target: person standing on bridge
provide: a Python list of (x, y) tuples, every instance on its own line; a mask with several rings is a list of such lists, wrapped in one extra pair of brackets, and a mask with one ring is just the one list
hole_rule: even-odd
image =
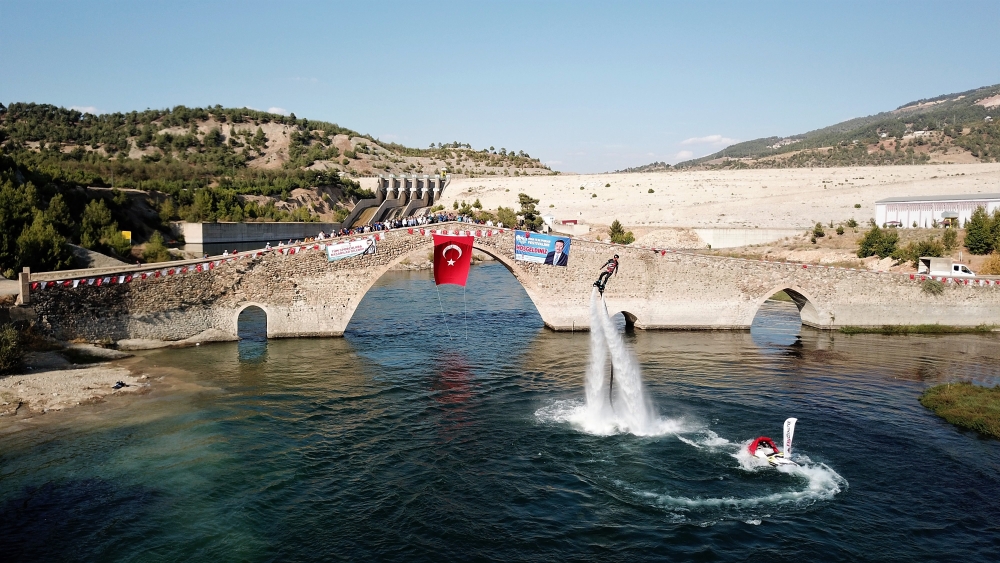
[(612, 275), (616, 275), (619, 264), (619, 255), (615, 254), (613, 258), (609, 259), (601, 269), (602, 270), (597, 281), (593, 285), (598, 288), (600, 293), (603, 294), (607, 281)]

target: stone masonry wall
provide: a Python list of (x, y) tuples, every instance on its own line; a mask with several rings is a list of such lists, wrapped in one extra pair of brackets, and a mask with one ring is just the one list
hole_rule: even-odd
[[(944, 295), (932, 296), (921, 291), (920, 283), (909, 276), (661, 251), (574, 240), (567, 268), (513, 261), (513, 233), (476, 238), (474, 247), (502, 262), (522, 285), (548, 327), (557, 330), (588, 330), (591, 287), (605, 261), (616, 252), (621, 256), (619, 273), (608, 282), (605, 297), (610, 312), (623, 312), (640, 329), (747, 329), (763, 301), (784, 288), (797, 300), (804, 323), (821, 328), (938, 323), (952, 325), (1000, 324), (1000, 286), (946, 284)], [(399, 230), (385, 233), (376, 253), (327, 263), (324, 251), (309, 250), (292, 255), (273, 253), (228, 262), (212, 270), (110, 285), (48, 288), (32, 292), (31, 301), (43, 325), (61, 338), (112, 339), (138, 338), (181, 340), (213, 328), (236, 337), (238, 312), (253, 304), (266, 311), (268, 337), (341, 336), (362, 298), (379, 277), (413, 251), (432, 248), (432, 238)], [(467, 230), (476, 226), (453, 223), (434, 227)], [(48, 273), (37, 279), (55, 279), (63, 273)]]

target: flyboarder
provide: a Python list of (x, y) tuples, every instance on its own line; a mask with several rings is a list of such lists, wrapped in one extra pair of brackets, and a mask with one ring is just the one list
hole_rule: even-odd
[(619, 257), (616, 253), (613, 258), (609, 259), (601, 269), (602, 270), (597, 281), (593, 285), (598, 288), (600, 293), (603, 294), (607, 282), (611, 275), (616, 275), (619, 263)]

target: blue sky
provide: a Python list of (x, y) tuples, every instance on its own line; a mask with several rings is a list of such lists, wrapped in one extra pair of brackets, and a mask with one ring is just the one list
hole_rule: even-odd
[(475, 146), (524, 150), (562, 171), (597, 172), (712, 153), (733, 141), (803, 132), (853, 117), (890, 109), (916, 99), (1000, 83), (1000, 2), (583, 2), (272, 2), (95, 2), (0, 1), (0, 102), (31, 101), (106, 112), (220, 104), (295, 112), (296, 116), (329, 121), (387, 140), (424, 148), (431, 142), (465, 141)]

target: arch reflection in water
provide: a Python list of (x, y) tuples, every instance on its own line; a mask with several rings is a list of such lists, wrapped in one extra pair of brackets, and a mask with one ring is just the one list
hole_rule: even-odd
[(752, 339), (756, 345), (764, 349), (771, 349), (775, 346), (793, 346), (799, 344), (802, 325), (802, 319), (800, 315), (800, 308), (791, 297), (783, 291), (777, 293), (763, 303), (754, 318), (750, 330)]
[(267, 354), (267, 314), (260, 307), (250, 306), (240, 312), (238, 318), (238, 354), (241, 362), (260, 363), (266, 360)]

